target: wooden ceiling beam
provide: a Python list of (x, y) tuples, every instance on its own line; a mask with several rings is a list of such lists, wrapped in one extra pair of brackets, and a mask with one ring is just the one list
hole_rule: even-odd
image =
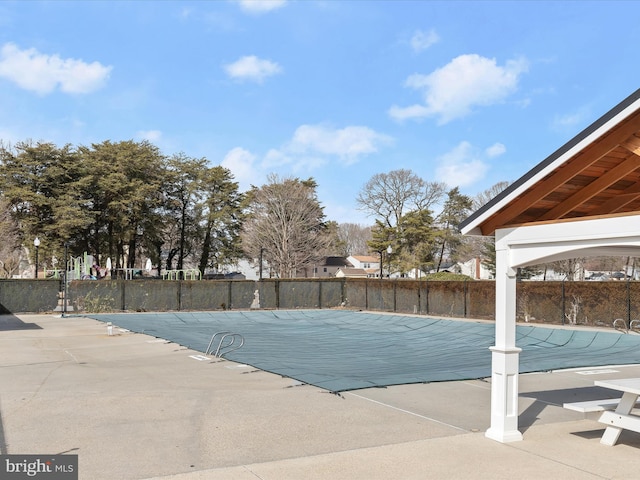
[(605, 202), (599, 207), (591, 212), (590, 215), (602, 215), (610, 213), (615, 213), (626, 205), (634, 201), (640, 197), (640, 183), (635, 183), (624, 190), (620, 193)]
[(602, 137), (577, 154), (569, 164), (556, 170), (547, 178), (541, 181), (528, 192), (513, 201), (502, 211), (495, 214), (480, 226), (483, 235), (492, 235), (496, 228), (509, 223), (516, 217), (532, 205), (545, 197), (559, 186), (565, 183), (579, 173), (602, 158), (622, 143), (629, 140), (640, 128), (640, 111), (635, 114), (620, 126)]
[(593, 181), (588, 185), (578, 191), (549, 211), (538, 220), (542, 221), (556, 219), (560, 218), (591, 198), (609, 187), (627, 175), (640, 167), (640, 157), (634, 154), (629, 156), (629, 158)]
[(634, 135), (631, 135), (625, 142), (621, 143), (621, 146), (633, 153), (640, 156), (640, 138)]

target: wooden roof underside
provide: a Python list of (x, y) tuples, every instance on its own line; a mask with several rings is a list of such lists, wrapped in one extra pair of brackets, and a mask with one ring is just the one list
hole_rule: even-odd
[[(527, 176), (533, 176), (529, 173), (469, 218), (462, 225), (472, 223), (488, 208), (495, 210), (490, 216), (476, 223), (482, 235), (492, 235), (497, 228), (542, 222), (617, 214), (640, 214), (640, 108), (555, 167), (545, 176), (527, 187)], [(525, 188), (516, 197), (501, 205), (500, 199), (506, 197), (518, 188)], [(550, 157), (545, 163), (552, 165), (555, 158)], [(596, 123), (589, 128), (595, 129)]]

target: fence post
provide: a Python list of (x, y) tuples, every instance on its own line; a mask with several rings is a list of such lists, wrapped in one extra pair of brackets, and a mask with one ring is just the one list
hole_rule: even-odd
[(365, 310), (369, 311), (368, 293), (368, 287), (369, 281), (367, 278), (365, 281)]
[(463, 318), (467, 318), (467, 298), (468, 290), (467, 281), (465, 278), (464, 282), (463, 293), (464, 300), (463, 305)]
[(425, 282), (425, 295), (425, 314), (428, 315), (429, 315), (429, 287), (428, 283), (429, 283), (428, 277)]
[(566, 313), (565, 306), (565, 281), (563, 278), (562, 283), (562, 290), (561, 288), (562, 295), (562, 299), (561, 303), (562, 307), (562, 313), (561, 324), (564, 325), (565, 323), (565, 311)]
[(392, 280), (393, 282), (393, 312), (396, 313), (397, 309), (396, 291), (397, 287), (397, 278), (396, 280)]
[(121, 290), (121, 310), (122, 312), (126, 311), (126, 300), (125, 283), (127, 283), (123, 280), (117, 280), (120, 282)]
[(629, 327), (631, 320), (631, 303), (630, 286), (630, 282), (628, 278), (626, 282), (627, 303), (627, 324)]

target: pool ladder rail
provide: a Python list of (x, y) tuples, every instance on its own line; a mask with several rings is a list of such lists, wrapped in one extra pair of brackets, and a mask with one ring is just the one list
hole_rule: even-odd
[[(219, 358), (223, 358), (227, 354), (242, 347), (244, 344), (244, 338), (242, 335), (228, 331), (220, 331), (222, 332), (217, 332), (212, 336), (204, 355), (214, 354), (214, 357)], [(212, 346), (216, 340), (218, 337), (217, 346), (215, 349), (215, 354)]]
[(625, 320), (621, 318), (618, 318), (613, 321), (613, 328), (619, 331), (626, 333), (633, 332), (640, 333), (640, 320), (638, 319), (631, 320), (628, 327)]

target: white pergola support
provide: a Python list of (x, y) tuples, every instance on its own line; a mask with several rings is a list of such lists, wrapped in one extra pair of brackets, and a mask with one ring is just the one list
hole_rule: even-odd
[(516, 321), (516, 271), (517, 267), (582, 256), (601, 256), (638, 255), (640, 247), (640, 216), (628, 215), (536, 224), (495, 230), (496, 256), (496, 277), (495, 346), (491, 347), (492, 358), (491, 424), (486, 433), (487, 437), (503, 443), (522, 440), (522, 435), (518, 428), (518, 392), (519, 354), (521, 350), (515, 345)]
[(516, 290), (516, 271), (509, 266), (509, 250), (501, 244), (499, 248), (496, 240), (496, 275), (495, 346), (491, 347), (492, 360), (491, 426), (486, 433), (487, 437), (502, 442), (508, 442), (522, 440), (522, 435), (518, 430), (518, 384), (519, 354), (521, 350), (515, 346)]

